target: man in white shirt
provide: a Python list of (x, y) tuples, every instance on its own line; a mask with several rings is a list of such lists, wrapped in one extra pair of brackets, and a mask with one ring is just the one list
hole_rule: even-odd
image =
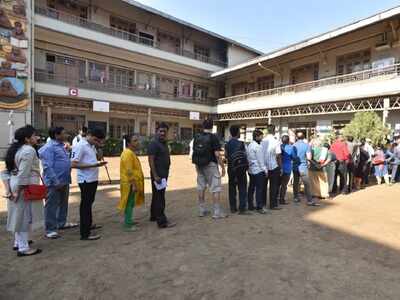
[(80, 228), (81, 240), (96, 240), (100, 238), (100, 235), (91, 234), (91, 229), (101, 228), (101, 226), (93, 225), (92, 218), (92, 206), (94, 202), (98, 184), (99, 167), (105, 165), (107, 162), (99, 162), (97, 158), (97, 154), (95, 146), (100, 146), (105, 137), (104, 132), (100, 129), (97, 128), (89, 131), (85, 139), (82, 139), (73, 147), (71, 161), (71, 167), (77, 169), (77, 175), (79, 187), (81, 192), (80, 215)]
[(253, 141), (248, 145), (247, 150), (247, 156), (249, 164), (249, 168), (248, 173), (249, 173), (250, 181), (248, 191), (248, 210), (254, 210), (254, 203), (253, 199), (255, 190), (256, 194), (256, 206), (255, 208), (258, 213), (264, 214), (267, 212), (266, 208), (266, 176), (268, 173), (268, 169), (266, 167), (261, 145), (260, 144), (263, 138), (263, 132), (257, 129), (253, 133)]
[(268, 133), (266, 137), (262, 140), (261, 144), (264, 160), (265, 158), (265, 164), (268, 170), (269, 193), (270, 201), (270, 210), (277, 210), (281, 209), (278, 205), (278, 197), (280, 181), (281, 169), (281, 152), (280, 141), (275, 138), (275, 125), (271, 124), (267, 126)]
[(73, 139), (72, 144), (73, 147), (79, 143), (80, 141), (81, 140), (85, 138), (87, 134), (88, 128), (84, 126), (83, 126), (81, 130), (80, 130), (78, 135)]
[(364, 184), (367, 185), (369, 184), (369, 177), (371, 173), (372, 163), (372, 159), (375, 153), (375, 152), (372, 146), (371, 147), (372, 140), (368, 138), (365, 140), (364, 150), (369, 153), (369, 159), (366, 165), (364, 177)]

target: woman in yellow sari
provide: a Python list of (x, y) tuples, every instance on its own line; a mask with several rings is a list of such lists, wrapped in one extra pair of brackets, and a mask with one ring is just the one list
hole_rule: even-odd
[(139, 160), (134, 151), (138, 148), (139, 141), (137, 136), (133, 135), (125, 135), (124, 138), (126, 147), (121, 154), (120, 165), (120, 187), (121, 197), (117, 208), (125, 215), (124, 226), (127, 230), (136, 230), (135, 222), (133, 222), (133, 208), (142, 205), (144, 202), (144, 177), (141, 165)]

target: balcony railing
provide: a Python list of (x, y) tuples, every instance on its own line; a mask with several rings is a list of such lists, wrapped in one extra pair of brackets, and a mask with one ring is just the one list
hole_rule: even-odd
[(226, 62), (221, 60), (179, 48), (177, 48), (168, 51), (158, 42), (154, 39), (150, 39), (142, 36), (115, 28), (99, 24), (83, 18), (57, 10), (47, 7), (35, 6), (35, 13), (40, 15), (59, 20), (63, 22), (106, 34), (111, 36), (131, 42), (155, 48), (182, 56), (201, 61), (207, 63), (223, 67), (227, 66)]
[(67, 76), (41, 70), (35, 70), (35, 81), (71, 87), (98, 90), (106, 92), (130, 95), (163, 99), (164, 100), (172, 100), (187, 103), (206, 105), (211, 105), (215, 104), (216, 99), (210, 98), (202, 99), (194, 97), (187, 97), (177, 96), (173, 93), (160, 91), (160, 87), (152, 88), (147, 85), (147, 89), (144, 85), (130, 85), (118, 84), (114, 82), (106, 80), (102, 81), (96, 81), (85, 78), (79, 78), (72, 76)]
[(242, 101), (247, 99), (275, 95), (281, 95), (287, 93), (294, 93), (307, 91), (328, 86), (337, 86), (348, 83), (361, 81), (384, 76), (393, 76), (395, 77), (400, 75), (400, 64), (397, 64), (389, 66), (366, 70), (349, 74), (325, 78), (323, 79), (297, 84), (284, 86), (271, 89), (258, 91), (245, 94), (222, 98), (218, 100), (218, 104), (224, 104)]

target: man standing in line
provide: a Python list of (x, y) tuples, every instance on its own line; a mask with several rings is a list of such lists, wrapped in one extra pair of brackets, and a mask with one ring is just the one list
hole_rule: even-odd
[(354, 139), (351, 135), (347, 137), (347, 142), (346, 142), (349, 154), (349, 158), (347, 171), (348, 175), (347, 177), (348, 183), (348, 193), (351, 193), (353, 189), (354, 185), (354, 173), (356, 166), (357, 162), (353, 160), (356, 158), (356, 154), (357, 146), (355, 142), (354, 144)]
[(347, 145), (344, 141), (343, 137), (339, 135), (336, 140), (331, 146), (331, 151), (335, 154), (336, 158), (336, 168), (334, 184), (333, 188), (333, 192), (337, 192), (337, 177), (339, 174), (340, 180), (340, 190), (339, 192), (343, 194), (347, 193), (347, 175), (348, 165), (350, 154)]
[(72, 161), (71, 166), (77, 169), (77, 175), (79, 187), (81, 192), (80, 215), (80, 230), (81, 240), (96, 240), (101, 238), (101, 235), (91, 234), (91, 229), (99, 229), (103, 226), (93, 224), (92, 213), (92, 206), (94, 202), (98, 184), (99, 167), (103, 166), (107, 164), (105, 161), (99, 162), (97, 158), (97, 152), (95, 147), (101, 145), (105, 137), (104, 132), (100, 129), (96, 128), (90, 130), (85, 138), (81, 139), (77, 145), (73, 147), (71, 161)]
[(364, 139), (362, 139), (362, 142), (364, 142), (364, 149), (368, 154), (369, 155), (369, 159), (367, 162), (366, 169), (365, 167), (365, 172), (363, 180), (364, 181), (364, 185), (368, 185), (369, 183), (369, 178), (371, 173), (372, 163), (373, 156), (375, 155), (375, 151), (371, 144), (372, 142), (372, 140), (368, 138)]
[(239, 215), (246, 215), (250, 214), (247, 210), (247, 176), (248, 162), (247, 157), (246, 148), (243, 142), (239, 141), (240, 135), (240, 126), (231, 126), (230, 129), (231, 138), (225, 146), (225, 156), (228, 162), (228, 174), (229, 196), (229, 201), (230, 205), (231, 213), (235, 213), (238, 211), (236, 195), (238, 189), (239, 193)]
[(265, 165), (265, 161), (260, 144), (263, 138), (263, 132), (257, 129), (253, 133), (253, 140), (247, 148), (247, 155), (249, 163), (249, 172), (250, 182), (248, 190), (248, 210), (254, 210), (254, 203), (253, 198), (255, 189), (256, 195), (256, 211), (261, 214), (267, 214), (266, 205), (266, 175), (268, 174), (268, 170)]
[(73, 147), (80, 142), (80, 140), (86, 137), (88, 129), (88, 128), (84, 126), (79, 130), (79, 134), (76, 136), (75, 137), (72, 142), (72, 147)]
[(177, 224), (169, 222), (165, 214), (165, 209), (166, 205), (165, 194), (169, 175), (170, 165), (170, 155), (167, 140), (167, 133), (169, 129), (168, 124), (161, 122), (158, 127), (156, 137), (151, 142), (148, 147), (148, 159), (151, 172), (152, 195), (151, 212), (150, 221), (157, 222), (157, 224), (160, 229), (173, 227)]
[(50, 141), (40, 148), (39, 153), (43, 168), (43, 172), (44, 182), (48, 189), (47, 199), (45, 203), (45, 221), (46, 237), (50, 239), (55, 239), (59, 237), (57, 230), (67, 229), (77, 227), (79, 224), (67, 223), (68, 208), (69, 188), (71, 181), (71, 164), (68, 151), (67, 153), (64, 143), (66, 139), (64, 127), (51, 127), (49, 133)]
[(278, 196), (280, 183), (281, 167), (282, 164), (281, 159), (281, 150), (280, 143), (275, 137), (275, 126), (271, 124), (267, 126), (268, 133), (261, 143), (262, 150), (266, 165), (268, 169), (268, 176), (267, 180), (269, 183), (270, 210), (278, 210), (282, 209), (278, 205)]
[(299, 196), (300, 190), (300, 178), (303, 183), (305, 195), (307, 199), (307, 205), (312, 206), (320, 206), (313, 199), (311, 189), (311, 185), (308, 170), (309, 165), (309, 161), (311, 161), (312, 157), (311, 149), (310, 145), (304, 142), (304, 133), (300, 131), (297, 134), (297, 141), (294, 145), (295, 161), (293, 170), (294, 180), (293, 184), (294, 202), (298, 203), (300, 200)]
[(280, 194), (279, 202), (281, 205), (285, 205), (289, 204), (285, 199), (287, 188), (293, 168), (293, 163), (292, 163), (295, 156), (294, 152), (294, 148), (293, 145), (290, 145), (290, 139), (288, 135), (284, 135), (282, 138), (281, 153), (282, 151), (282, 174), (281, 178), (280, 191), (279, 196)]
[[(220, 143), (217, 136), (212, 133), (213, 123), (213, 119), (206, 119), (203, 123), (203, 132), (196, 135), (193, 144), (192, 162), (196, 165), (198, 198), (199, 206), (199, 217), (203, 217), (207, 215), (207, 210), (205, 200), (205, 191), (207, 186), (212, 194), (213, 202), (213, 207), (214, 209), (212, 218), (217, 219), (226, 218), (227, 216), (222, 210), (220, 202), (220, 196), (222, 189), (221, 177), (225, 177), (225, 166), (220, 154), (221, 148)], [(220, 174), (219, 166), (222, 169)]]

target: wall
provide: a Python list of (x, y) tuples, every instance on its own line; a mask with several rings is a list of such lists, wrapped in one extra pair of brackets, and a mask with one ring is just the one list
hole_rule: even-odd
[(254, 58), (258, 56), (258, 55), (254, 53), (234, 45), (229, 45), (227, 54), (228, 60), (228, 67), (230, 67), (244, 62)]

